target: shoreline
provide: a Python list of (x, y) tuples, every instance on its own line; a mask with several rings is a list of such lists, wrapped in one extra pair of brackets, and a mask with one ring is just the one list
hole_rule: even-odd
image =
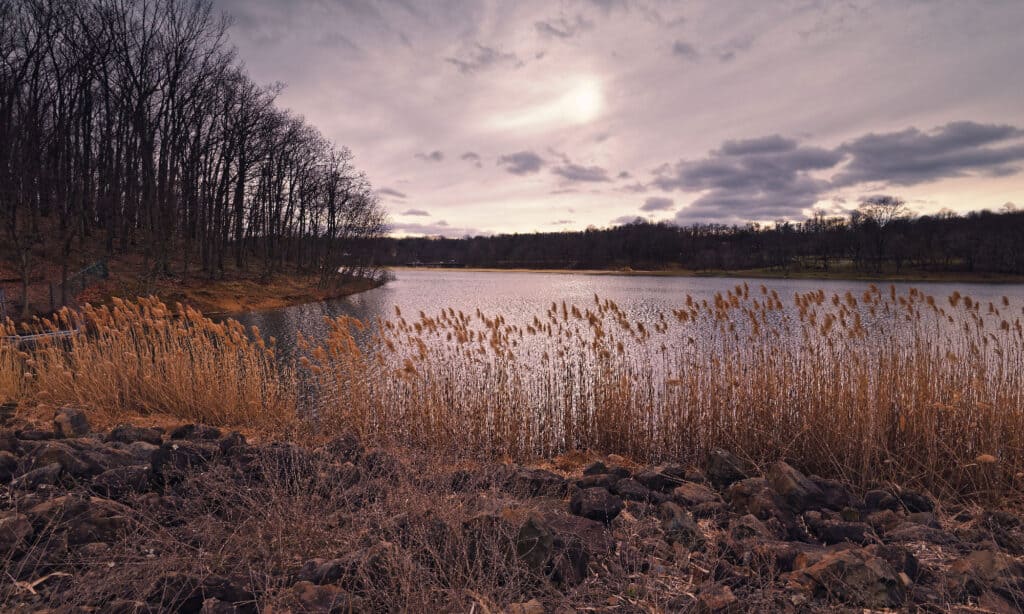
[(824, 272), (816, 271), (793, 273), (755, 269), (749, 270), (696, 271), (685, 269), (630, 270), (607, 269), (556, 269), (472, 267), (393, 266), (386, 269), (392, 271), (444, 271), (486, 273), (516, 273), (640, 277), (669, 277), (751, 279), (769, 279), (866, 282), (883, 283), (955, 283), (1011, 285), (1024, 283), (1024, 276), (1000, 274), (968, 273), (957, 272), (927, 273), (916, 272), (895, 274), (889, 273), (878, 275), (844, 271)]

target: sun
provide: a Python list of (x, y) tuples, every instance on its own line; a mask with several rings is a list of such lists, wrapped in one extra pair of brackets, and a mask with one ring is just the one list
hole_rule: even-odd
[(562, 106), (568, 119), (576, 123), (587, 123), (597, 118), (603, 107), (603, 94), (600, 84), (594, 80), (584, 80), (577, 84), (562, 100)]

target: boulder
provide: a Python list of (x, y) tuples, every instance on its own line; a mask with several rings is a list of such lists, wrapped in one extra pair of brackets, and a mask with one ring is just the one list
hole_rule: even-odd
[(549, 562), (555, 555), (555, 537), (552, 531), (538, 514), (529, 514), (517, 533), (515, 545), (517, 557), (536, 573), (544, 573)]
[(809, 508), (820, 507), (825, 503), (824, 494), (818, 485), (784, 461), (778, 461), (771, 466), (767, 474), (767, 480), (772, 489), (781, 496), (788, 505), (798, 512)]
[(897, 494), (900, 502), (909, 513), (933, 512), (935, 508), (934, 500), (922, 493), (910, 490), (903, 490)]
[(220, 447), (215, 443), (211, 442), (180, 440), (167, 441), (153, 454), (151, 463), (152, 473), (155, 479), (165, 482), (171, 482), (181, 479), (187, 471), (204, 471), (208, 466), (220, 453)]
[(980, 550), (971, 553), (956, 561), (951, 565), (947, 574), (947, 584), (951, 592), (961, 598), (980, 595), (993, 588), (1004, 593), (1024, 595), (1024, 563), (1010, 555), (992, 550)]
[(867, 510), (872, 511), (890, 510), (895, 512), (900, 510), (900, 503), (898, 499), (890, 493), (882, 490), (872, 490), (865, 493), (864, 498), (864, 505)]
[(703, 614), (729, 614), (744, 611), (740, 601), (727, 585), (711, 584), (701, 588), (697, 595), (697, 601), (694, 611)]
[(596, 461), (585, 466), (582, 472), (584, 476), (595, 475), (609, 474), (608, 468), (602, 461)]
[(626, 500), (642, 502), (650, 502), (659, 503), (667, 499), (666, 495), (660, 492), (651, 490), (636, 480), (631, 478), (623, 478), (617, 480), (611, 489), (612, 492)]
[(705, 485), (693, 482), (686, 481), (675, 487), (671, 492), (672, 500), (684, 506), (690, 507), (713, 502), (721, 502), (721, 497)]
[(17, 473), (18, 463), (17, 457), (11, 452), (4, 450), (0, 450), (0, 484), (6, 484), (10, 482)]
[(220, 430), (214, 427), (200, 424), (184, 424), (172, 430), (169, 436), (171, 440), (216, 440), (220, 438), (222, 434)]
[(330, 460), (341, 462), (358, 462), (365, 450), (358, 436), (351, 432), (346, 431), (336, 436), (326, 443), (322, 448), (323, 452), (327, 455)]
[(6, 512), (0, 518), (0, 559), (7, 560), (10, 555), (18, 551), (27, 544), (35, 532), (32, 525), (27, 516), (13, 512)]
[(685, 466), (678, 464), (666, 464), (647, 468), (634, 476), (636, 480), (651, 490), (661, 492), (667, 492), (679, 484), (684, 481), (687, 471)]
[(906, 585), (899, 575), (886, 560), (859, 549), (848, 549), (827, 554), (817, 562), (786, 575), (791, 587), (813, 597), (823, 598), (840, 605), (870, 608), (899, 608), (906, 600)]
[(143, 442), (154, 446), (158, 446), (162, 444), (162, 432), (155, 428), (144, 428), (126, 424), (117, 426), (106, 435), (105, 440), (108, 442), (117, 442), (125, 444), (131, 444), (137, 442)]
[(123, 499), (135, 494), (145, 492), (149, 488), (151, 476), (151, 470), (149, 465), (136, 465), (130, 466), (111, 468), (92, 479), (92, 489), (100, 495), (113, 499)]
[(566, 481), (562, 476), (546, 470), (521, 467), (507, 469), (503, 484), (506, 491), (519, 495), (532, 497), (545, 496), (564, 496), (568, 486)]
[(52, 486), (59, 483), (63, 470), (59, 463), (53, 463), (28, 471), (12, 480), (11, 485), (11, 489), (16, 489), (33, 491), (43, 486)]
[(543, 605), (537, 599), (532, 599), (528, 601), (512, 603), (504, 610), (504, 614), (545, 614), (546, 610)]
[(54, 428), (54, 433), (61, 438), (70, 438), (81, 437), (89, 433), (90, 428), (89, 423), (85, 414), (82, 410), (70, 407), (66, 407), (59, 409), (53, 420)]
[(608, 489), (612, 489), (620, 479), (616, 476), (611, 474), (595, 474), (584, 476), (575, 483), (578, 488), (588, 488), (599, 487)]
[(870, 525), (865, 523), (830, 520), (823, 520), (811, 526), (812, 530), (821, 541), (828, 545), (850, 542), (862, 545), (872, 543), (877, 540)]
[(732, 520), (729, 524), (729, 533), (732, 540), (741, 541), (754, 538), (765, 540), (777, 539), (777, 536), (770, 531), (761, 520), (750, 514)]
[(710, 451), (705, 461), (704, 471), (709, 481), (718, 489), (723, 489), (736, 482), (747, 478), (751, 475), (750, 466), (734, 455), (722, 449), (715, 449)]
[(661, 528), (665, 535), (665, 539), (671, 543), (680, 544), (690, 549), (698, 549), (704, 546), (705, 540), (704, 535), (691, 514), (674, 502), (665, 502), (658, 506), (658, 515), (661, 520)]
[(572, 514), (608, 524), (621, 512), (624, 506), (622, 499), (612, 494), (605, 488), (588, 488), (575, 490), (570, 500), (569, 509)]
[(311, 614), (315, 613), (334, 614), (346, 614), (365, 610), (364, 604), (359, 600), (337, 586), (329, 585), (320, 585), (307, 581), (300, 581), (284, 591), (281, 596), (282, 605), (295, 614)]

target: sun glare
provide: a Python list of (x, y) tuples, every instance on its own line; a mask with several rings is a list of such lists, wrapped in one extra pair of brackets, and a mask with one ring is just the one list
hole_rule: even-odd
[(599, 115), (603, 105), (603, 98), (600, 86), (597, 82), (588, 80), (582, 82), (578, 85), (565, 96), (563, 103), (569, 118), (576, 123), (585, 123), (593, 120)]
[(572, 89), (548, 93), (545, 100), (527, 108), (500, 115), (492, 119), (492, 125), (500, 129), (513, 129), (542, 126), (547, 127), (557, 124), (585, 124), (598, 118), (604, 110), (604, 97), (600, 82), (592, 78), (581, 78), (570, 82)]

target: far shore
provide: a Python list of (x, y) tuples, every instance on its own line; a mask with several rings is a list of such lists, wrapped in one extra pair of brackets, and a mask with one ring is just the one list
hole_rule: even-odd
[(840, 269), (832, 271), (782, 271), (762, 269), (700, 271), (685, 269), (658, 269), (654, 270), (622, 269), (557, 269), (465, 267), (392, 266), (388, 269), (394, 271), (441, 271), (507, 273), (566, 274), (608, 276), (685, 277), (776, 279), (837, 280), (883, 283), (888, 282), (916, 283), (921, 282), (944, 283), (1010, 284), (1024, 284), (1024, 276), (1003, 274), (958, 272), (926, 272), (920, 271), (890, 272), (875, 274)]

